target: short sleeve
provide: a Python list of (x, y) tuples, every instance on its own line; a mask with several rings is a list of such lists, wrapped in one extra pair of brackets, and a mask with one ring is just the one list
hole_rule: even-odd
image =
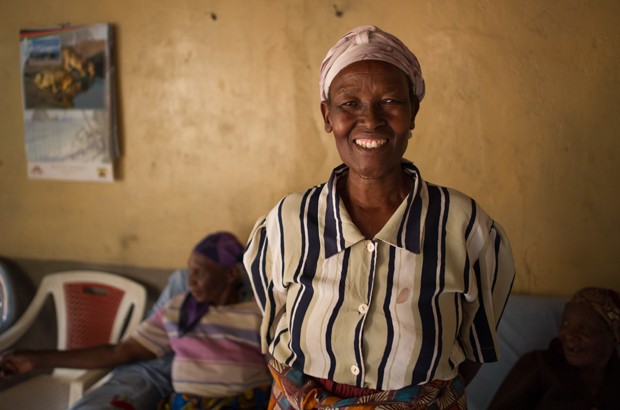
[(170, 339), (165, 329), (164, 322), (164, 312), (167, 305), (165, 305), (139, 324), (129, 336), (134, 339), (158, 357), (164, 356), (167, 352), (171, 351)]
[(269, 234), (270, 227), (266, 218), (258, 220), (250, 236), (244, 257), (244, 265), (250, 280), (255, 298), (263, 314), (261, 329), (261, 345), (263, 353), (267, 353), (274, 338), (276, 326), (284, 311), (286, 294), (281, 285), (281, 275), (278, 266), (282, 266), (281, 254), (275, 251), (281, 247), (273, 246), (272, 242), (279, 242), (277, 233)]
[(465, 354), (468, 359), (477, 362), (493, 362), (499, 360), (499, 353), (496, 332), (498, 326), (513, 285), (515, 276), (515, 270), (511, 247), (505, 232), (499, 224), (492, 220), (478, 207), (478, 220), (468, 241), (468, 252), (470, 263), (469, 290), (465, 296), (464, 309), (464, 325), (461, 331), (461, 342), (465, 349)]

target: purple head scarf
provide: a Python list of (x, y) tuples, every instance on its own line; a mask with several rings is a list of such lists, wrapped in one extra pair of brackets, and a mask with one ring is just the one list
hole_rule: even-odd
[(412, 88), (412, 94), (416, 96), (420, 103), (425, 93), (425, 85), (419, 63), (415, 55), (396, 37), (372, 25), (364, 25), (353, 29), (338, 41), (328, 52), (320, 68), (320, 97), (322, 102), (328, 100), (330, 86), (333, 80), (340, 71), (352, 63), (363, 60), (375, 60), (387, 62), (395, 66), (404, 72), (410, 80)]
[(201, 254), (221, 265), (225, 267), (232, 267), (242, 260), (244, 248), (236, 237), (231, 233), (222, 231), (211, 234), (202, 239), (195, 247), (193, 251)]

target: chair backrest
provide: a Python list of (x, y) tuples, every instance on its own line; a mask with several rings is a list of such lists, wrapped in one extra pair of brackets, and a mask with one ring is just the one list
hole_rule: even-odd
[(69, 271), (50, 274), (44, 277), (32, 301), (25, 312), (12, 327), (0, 335), (0, 350), (10, 347), (31, 327), (48, 296), (52, 296), (55, 306), (58, 330), (57, 348), (61, 350), (84, 347), (106, 343), (116, 343), (143, 319), (146, 301), (146, 290), (142, 285), (130, 279), (111, 273), (88, 270), (82, 271)]
[(132, 280), (115, 274), (95, 271), (72, 271), (56, 273), (46, 276), (41, 284), (42, 291), (51, 293), (54, 299), (57, 318), (58, 332), (57, 349), (69, 349), (87, 347), (100, 344), (117, 342), (143, 319), (146, 301), (146, 292), (143, 286)]

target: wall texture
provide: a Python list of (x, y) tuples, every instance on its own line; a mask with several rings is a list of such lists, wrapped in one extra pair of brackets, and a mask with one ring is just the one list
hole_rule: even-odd
[[(318, 68), (327, 50), (347, 29), (370, 22), (397, 35), (417, 53), (427, 82), (427, 96), (423, 102), (407, 157), (417, 163), (426, 179), (460, 189), (477, 199), (509, 232), (518, 268), (517, 291), (536, 294), (569, 294), (581, 286), (596, 285), (620, 288), (620, 217), (620, 143), (618, 137), (620, 126), (620, 3), (615, 0), (508, 0), (504, 1), (344, 0), (329, 1), (275, 0), (148, 0), (110, 0), (103, 2), (28, 0), (4, 0), (0, 19), (0, 255), (7, 257), (78, 261), (159, 268), (183, 266), (188, 250), (204, 233), (218, 229), (231, 229), (245, 241), (255, 220), (285, 194), (324, 181), (339, 159), (330, 136), (323, 131), (319, 113)], [(44, 26), (67, 22), (74, 24), (108, 22), (116, 26), (122, 156), (117, 165), (120, 176), (113, 184), (27, 180), (24, 148), (18, 41), (19, 28)]]

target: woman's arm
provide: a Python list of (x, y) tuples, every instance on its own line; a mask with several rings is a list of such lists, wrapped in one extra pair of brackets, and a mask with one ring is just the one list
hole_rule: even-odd
[(123, 364), (155, 358), (156, 355), (132, 338), (128, 339), (116, 345), (102, 345), (86, 348), (61, 351), (57, 350), (26, 350), (3, 353), (0, 357), (0, 377), (9, 377), (16, 374), (26, 373), (34, 369), (62, 367), (69, 368), (103, 368), (114, 367)]

